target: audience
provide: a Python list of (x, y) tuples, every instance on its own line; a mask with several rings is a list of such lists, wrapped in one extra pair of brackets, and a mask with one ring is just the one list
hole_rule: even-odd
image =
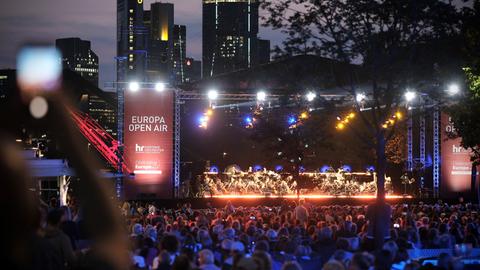
[[(160, 208), (152, 203), (124, 202), (119, 206), (119, 211), (125, 218), (131, 244), (131, 269), (166, 270), (182, 269), (217, 270), (237, 269), (254, 270), (298, 270), (321, 269), (330, 270), (447, 269), (463, 269), (462, 261), (447, 252), (424, 263), (410, 259), (408, 250), (441, 249), (453, 250), (456, 244), (464, 244), (468, 247), (479, 248), (480, 222), (476, 206), (469, 204), (448, 205), (440, 202), (430, 205), (421, 203), (395, 205), (383, 211), (390, 214), (392, 228), (388, 228), (382, 249), (374, 250), (371, 244), (371, 228), (368, 216), (372, 215), (367, 206), (319, 206), (300, 200), (297, 206), (292, 201), (275, 207), (236, 207), (229, 201), (224, 208), (194, 209), (190, 204), (180, 205), (174, 209)], [(74, 207), (55, 207), (52, 203), (48, 212), (44, 236), (61, 269), (71, 268), (78, 259), (80, 249), (77, 244), (79, 239), (79, 210)], [(467, 256), (468, 249), (462, 253), (454, 256)]]

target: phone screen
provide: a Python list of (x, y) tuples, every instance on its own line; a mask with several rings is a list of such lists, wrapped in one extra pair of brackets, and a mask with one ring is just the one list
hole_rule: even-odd
[(20, 50), (17, 60), (17, 79), (19, 87), (23, 92), (30, 93), (41, 91), (51, 91), (59, 88), (62, 74), (61, 54), (55, 47), (38, 45), (27, 45)]

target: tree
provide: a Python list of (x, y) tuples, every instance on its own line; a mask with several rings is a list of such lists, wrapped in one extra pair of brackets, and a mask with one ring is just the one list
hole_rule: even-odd
[[(354, 71), (350, 74), (351, 82), (343, 87), (354, 97), (362, 91), (367, 93), (366, 99), (354, 103), (355, 109), (360, 112), (362, 105), (370, 107), (368, 113), (359, 113), (362, 123), (368, 127), (367, 134), (362, 134), (365, 143), (375, 149), (377, 160), (377, 168), (379, 177), (378, 186), (379, 200), (384, 198), (385, 146), (393, 133), (390, 129), (382, 128), (383, 124), (394, 114), (400, 104), (406, 87), (414, 87), (432, 73), (433, 66), (429, 59), (422, 59), (421, 54), (431, 42), (439, 38), (446, 37), (456, 33), (455, 27), (458, 23), (458, 15), (453, 5), (442, 1), (424, 0), (417, 1), (397, 0), (393, 1), (359, 0), (288, 0), (286, 1), (264, 1), (261, 6), (270, 14), (265, 19), (265, 24), (276, 29), (280, 29), (288, 35), (281, 48), (276, 48), (277, 54), (288, 55), (312, 53), (335, 59), (341, 62), (352, 63), (360, 61), (367, 78), (357, 79), (358, 73)], [(369, 83), (359, 90), (359, 83)]]
[(453, 137), (461, 137), (461, 146), (472, 151), (471, 162), (472, 160), (472, 176), (471, 180), (472, 194), (475, 194), (474, 190), (476, 181), (477, 167), (480, 163), (480, 124), (478, 120), (480, 117), (480, 26), (480, 0), (475, 0), (472, 9), (464, 9), (463, 13), (464, 23), (463, 21), (462, 35), (464, 38), (464, 50), (468, 60), (469, 68), (464, 68), (468, 90), (459, 102), (449, 108), (449, 112), (456, 131), (449, 136)]
[(461, 145), (466, 149), (470, 149), (472, 152), (471, 158), (472, 164), (472, 178), (471, 180), (472, 194), (474, 194), (477, 172), (477, 166), (480, 165), (480, 121), (479, 123), (480, 115), (480, 75), (473, 74), (471, 69), (467, 68), (465, 70), (467, 77), (468, 90), (460, 101), (449, 109), (449, 113), (451, 117), (455, 130), (455, 134), (448, 134), (454, 137), (461, 137)]
[[(275, 47), (277, 55), (315, 54), (333, 59), (345, 63), (358, 63), (361, 67), (362, 74), (355, 70), (350, 71), (350, 82), (343, 85), (343, 89), (352, 96), (352, 105), (365, 128), (358, 134), (362, 141), (374, 150), (376, 158), (377, 182), (377, 202), (384, 205), (385, 192), (384, 179), (386, 168), (386, 144), (392, 137), (398, 121), (390, 125), (384, 126), (401, 106), (405, 105), (404, 94), (406, 88), (417, 89), (423, 87), (431, 87), (435, 77), (435, 69), (443, 69), (442, 63), (438, 62), (440, 55), (431, 55), (430, 50), (435, 47), (436, 42), (458, 34), (460, 14), (452, 3), (438, 0), (274, 0), (265, 0), (260, 6), (268, 13), (263, 17), (265, 25), (280, 30), (287, 35), (282, 47)], [(374, 226), (376, 231), (377, 247), (382, 243), (381, 233), (389, 229), (378, 211)], [(355, 98), (363, 92), (365, 98)]]
[(286, 107), (269, 110), (266, 109), (262, 112), (255, 115), (253, 119), (251, 137), (255, 141), (262, 145), (267, 155), (273, 160), (281, 163), (285, 171), (291, 173), (296, 181), (299, 182), (299, 170), (306, 165), (319, 165), (314, 162), (318, 158), (317, 154), (323, 149), (329, 148), (328, 139), (332, 135), (329, 130), (331, 125), (330, 119), (319, 113), (321, 111), (310, 111), (307, 106), (301, 103), (296, 103)]

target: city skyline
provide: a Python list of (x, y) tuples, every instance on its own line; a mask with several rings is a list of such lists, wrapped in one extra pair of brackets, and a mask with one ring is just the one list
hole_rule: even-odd
[[(87, 0), (79, 2), (75, 1), (65, 1), (47, 0), (39, 2), (30, 0), (21, 0), (4, 3), (5, 8), (0, 10), (0, 35), (8, 38), (9, 42), (0, 42), (0, 68), (15, 68), (15, 56), (18, 49), (22, 44), (34, 40), (41, 40), (53, 46), (57, 38), (76, 37), (91, 41), (93, 50), (98, 54), (100, 62), (100, 87), (103, 88), (104, 83), (113, 81), (115, 77), (115, 67), (114, 58), (116, 54), (116, 0), (100, 1)], [(202, 0), (174, 0), (166, 2), (175, 4), (175, 24), (187, 25), (187, 56), (201, 61), (202, 55)], [(272, 49), (281, 39), (282, 33), (261, 27), (259, 37), (272, 40)], [(143, 5), (149, 5), (157, 1), (145, 1)]]

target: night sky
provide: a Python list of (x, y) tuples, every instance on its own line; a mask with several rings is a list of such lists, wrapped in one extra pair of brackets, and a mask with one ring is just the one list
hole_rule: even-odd
[[(92, 48), (100, 58), (100, 88), (107, 82), (115, 80), (114, 57), (116, 53), (116, 0), (9, 0), (2, 0), (0, 11), (0, 69), (7, 68), (15, 68), (15, 56), (19, 46), (29, 41), (42, 42), (53, 44), (56, 38), (77, 37), (92, 41)], [(201, 44), (202, 30), (201, 32), (202, 18), (201, 0), (172, 0), (167, 2), (175, 4), (175, 23), (187, 25), (187, 55), (200, 60), (202, 51)], [(272, 40), (272, 46), (281, 40), (281, 33), (262, 28), (259, 37)], [(150, 3), (157, 1), (145, 1), (144, 7), (149, 9)]]

